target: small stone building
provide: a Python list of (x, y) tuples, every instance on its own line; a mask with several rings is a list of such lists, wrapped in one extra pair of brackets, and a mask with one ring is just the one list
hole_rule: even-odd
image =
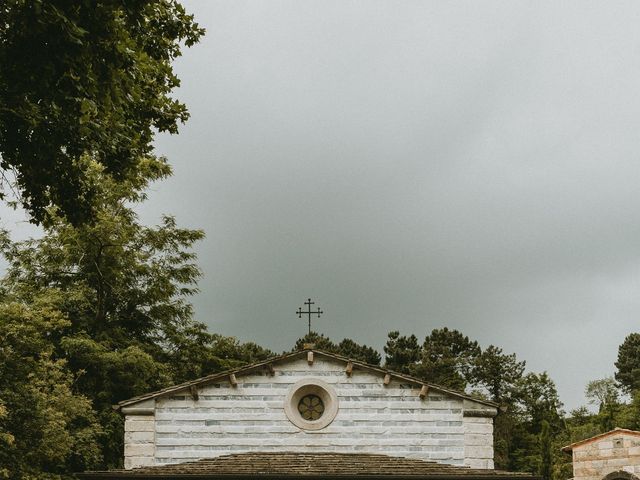
[(574, 443), (563, 448), (563, 451), (572, 455), (574, 480), (639, 480), (640, 474), (640, 432), (631, 430), (617, 428), (611, 431)]
[(452, 478), (522, 477), (522, 475), (493, 471), (493, 419), (497, 413), (497, 404), (411, 377), (320, 350), (306, 349), (233, 370), (216, 374), (121, 402), (116, 408), (125, 416), (125, 471), (81, 473), (82, 478), (167, 478), (268, 477), (273, 478), (302, 476), (324, 478), (352, 475), (391, 478), (401, 474), (446, 479)]

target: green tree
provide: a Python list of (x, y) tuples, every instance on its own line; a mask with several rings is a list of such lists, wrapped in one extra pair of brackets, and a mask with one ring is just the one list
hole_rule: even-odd
[(552, 474), (552, 465), (553, 461), (552, 454), (552, 434), (550, 424), (545, 420), (543, 420), (541, 426), (540, 432), (538, 435), (538, 448), (540, 460), (539, 463), (538, 473), (543, 480), (551, 480)]
[(171, 96), (179, 82), (170, 63), (181, 54), (181, 45), (192, 46), (204, 32), (177, 0), (114, 0), (106, 2), (51, 0), (5, 0), (0, 7), (0, 170), (3, 179), (0, 197), (4, 197), (7, 188), (18, 188), (23, 205), (38, 223), (46, 219), (49, 206), (57, 206), (61, 215), (75, 224), (94, 217), (94, 200), (100, 194), (89, 178), (91, 174), (82, 156), (91, 155), (113, 182), (123, 179), (153, 152), (152, 142), (155, 131), (177, 132), (177, 124), (189, 118), (186, 107)]
[(585, 395), (589, 403), (598, 407), (598, 415), (601, 425), (602, 431), (607, 431), (616, 427), (616, 417), (620, 407), (618, 386), (615, 380), (611, 377), (607, 377), (603, 379), (590, 381), (587, 385), (585, 391)]
[(472, 384), (488, 393), (491, 399), (501, 404), (501, 409), (494, 421), (494, 454), (496, 467), (506, 469), (517, 469), (521, 467), (514, 467), (514, 455), (521, 447), (517, 441), (516, 431), (521, 427), (521, 420), (517, 414), (514, 396), (516, 384), (522, 377), (526, 363), (517, 361), (515, 354), (505, 355), (500, 348), (491, 345), (481, 352), (474, 360), (469, 376)]
[(525, 367), (525, 361), (517, 361), (515, 354), (504, 354), (500, 348), (490, 345), (477, 356), (470, 375), (474, 384), (487, 390), (493, 400), (499, 403), (506, 402), (512, 393), (515, 383), (522, 377)]
[(621, 385), (624, 390), (629, 393), (640, 389), (640, 333), (631, 333), (626, 337), (624, 341), (619, 347), (617, 360), (615, 363), (617, 370), (615, 374), (615, 378)]
[(294, 351), (301, 350), (304, 348), (305, 344), (313, 344), (315, 349), (322, 350), (329, 352), (337, 353), (337, 347), (335, 343), (330, 339), (323, 334), (312, 331), (311, 332), (300, 338), (296, 341), (294, 347)]
[(339, 354), (352, 359), (362, 361), (362, 362), (374, 365), (379, 365), (381, 360), (381, 355), (374, 349), (366, 345), (361, 345), (350, 339), (344, 338), (337, 346), (337, 351)]
[(89, 399), (74, 392), (74, 376), (69, 370), (65, 361), (56, 358), (54, 341), (71, 323), (54, 305), (58, 303), (61, 292), (51, 291), (45, 296), (34, 298), (30, 306), (3, 298), (0, 304), (0, 398), (0, 477), (11, 479), (54, 479), (74, 471), (79, 471), (97, 466), (101, 459), (98, 441), (102, 434)]
[(104, 433), (101, 444), (106, 466), (118, 466), (122, 458), (123, 423), (121, 416), (110, 407), (121, 400), (171, 384), (235, 366), (270, 353), (253, 344), (240, 344), (236, 340), (208, 333), (204, 325), (194, 321), (189, 296), (196, 292), (200, 272), (191, 246), (203, 237), (202, 231), (179, 228), (172, 217), (164, 217), (158, 226), (141, 226), (131, 206), (145, 198), (144, 191), (150, 181), (162, 179), (171, 173), (164, 160), (148, 158), (124, 180), (115, 181), (98, 162), (83, 158), (91, 187), (97, 192), (94, 222), (74, 226), (52, 210), (43, 238), (12, 244), (6, 233), (0, 236), (0, 249), (9, 264), (7, 274), (0, 283), (6, 302), (31, 305), (44, 295), (52, 298), (50, 305), (70, 320), (51, 339), (56, 347), (53, 356), (62, 359), (74, 375), (74, 389), (91, 399)]
[(597, 405), (600, 411), (606, 404), (615, 404), (619, 403), (619, 398), (620, 396), (617, 384), (613, 377), (604, 377), (606, 378), (590, 381), (585, 388), (585, 395), (590, 404)]
[(508, 428), (496, 431), (496, 435), (508, 448), (500, 453), (503, 463), (499, 467), (519, 471), (523, 471), (549, 478), (553, 475), (555, 467), (563, 462), (563, 457), (555, 455), (562, 445), (553, 439), (563, 436), (564, 428), (562, 406), (555, 384), (545, 371), (540, 374), (528, 373), (516, 381), (511, 388), (512, 392), (507, 410), (498, 416), (496, 423), (500, 425), (508, 424)]
[(303, 349), (305, 344), (313, 344), (316, 349), (338, 354), (352, 359), (375, 365), (379, 365), (381, 358), (379, 353), (374, 349), (366, 345), (362, 345), (350, 339), (345, 338), (337, 344), (324, 335), (313, 331), (295, 341), (294, 351)]
[(384, 347), (385, 357), (385, 367), (401, 373), (410, 373), (412, 367), (420, 360), (421, 355), (421, 351), (416, 335), (405, 336), (401, 336), (398, 331), (389, 332), (387, 341)]
[(625, 428), (633, 430), (640, 430), (640, 391), (636, 391), (632, 393), (630, 402), (626, 404), (619, 404), (615, 411), (615, 427)]
[(545, 422), (556, 430), (560, 428), (562, 415), (562, 403), (560, 400), (555, 383), (549, 376), (546, 371), (540, 374), (532, 373), (528, 373), (516, 381), (514, 388), (515, 392), (514, 394), (521, 420), (527, 423), (527, 430), (532, 433), (536, 434), (540, 433), (542, 426)]
[(410, 371), (412, 375), (433, 383), (460, 390), (465, 390), (473, 363), (481, 351), (477, 342), (470, 339), (457, 330), (450, 330), (446, 327), (441, 329), (434, 329), (425, 339), (422, 348), (419, 362), (410, 366)]

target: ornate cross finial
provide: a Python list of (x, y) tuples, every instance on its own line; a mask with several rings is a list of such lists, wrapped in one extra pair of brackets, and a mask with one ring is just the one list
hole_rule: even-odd
[(308, 319), (309, 335), (311, 332), (311, 315), (317, 315), (320, 319), (320, 315), (324, 313), (318, 306), (316, 311), (311, 311), (311, 305), (315, 304), (315, 302), (312, 302), (310, 298), (303, 304), (308, 306), (307, 311), (303, 311), (301, 306), (296, 313), (297, 313), (299, 318), (302, 318), (302, 315), (308, 315)]

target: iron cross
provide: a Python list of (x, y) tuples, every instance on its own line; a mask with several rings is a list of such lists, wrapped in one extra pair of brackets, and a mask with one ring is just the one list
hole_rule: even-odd
[(316, 311), (312, 311), (310, 306), (316, 303), (312, 302), (310, 298), (303, 304), (308, 306), (307, 311), (303, 311), (301, 306), (296, 313), (297, 313), (299, 318), (302, 318), (302, 315), (308, 315), (308, 319), (309, 335), (311, 332), (311, 315), (318, 315), (318, 318), (320, 318), (320, 315), (324, 313), (318, 306)]

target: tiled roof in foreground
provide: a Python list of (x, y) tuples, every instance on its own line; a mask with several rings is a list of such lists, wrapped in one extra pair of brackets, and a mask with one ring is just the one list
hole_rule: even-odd
[(179, 464), (137, 468), (132, 470), (118, 470), (78, 474), (78, 478), (111, 480), (128, 479), (190, 479), (275, 478), (320, 478), (325, 479), (358, 477), (362, 479), (388, 479), (401, 478), (415, 480), (423, 478), (431, 480), (446, 479), (487, 480), (498, 478), (502, 480), (515, 479), (521, 480), (526, 479), (532, 480), (537, 478), (527, 474), (485, 469), (476, 469), (402, 457), (394, 457), (378, 454), (339, 453), (253, 452), (249, 453), (227, 455)]

